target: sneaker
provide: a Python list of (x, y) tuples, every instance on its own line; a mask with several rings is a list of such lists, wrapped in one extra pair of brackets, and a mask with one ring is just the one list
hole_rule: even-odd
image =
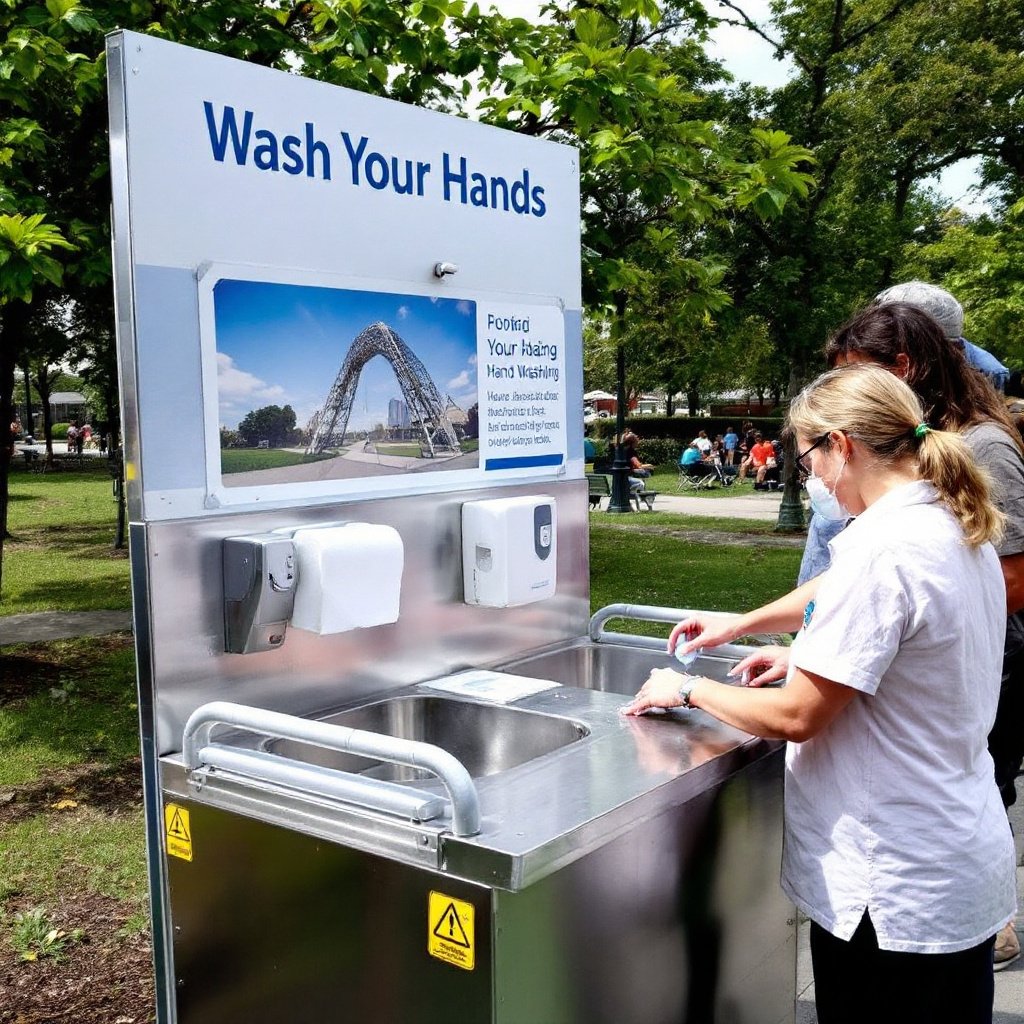
[(1007, 967), (1019, 958), (1021, 953), (1021, 947), (1015, 929), (1015, 922), (1011, 921), (996, 934), (993, 956), (993, 971), (999, 971)]

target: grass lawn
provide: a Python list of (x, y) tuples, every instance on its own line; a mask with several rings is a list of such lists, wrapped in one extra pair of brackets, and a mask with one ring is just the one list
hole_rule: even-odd
[(131, 603), (127, 549), (114, 550), (117, 509), (106, 461), (96, 459), (96, 465), (85, 470), (38, 474), (15, 469), (9, 479), (8, 539), (4, 543), (2, 593), (0, 597), (0, 615), (52, 610), (128, 609)]
[(62, 639), (51, 643), (3, 648), (4, 683), (0, 684), (0, 751), (0, 789), (38, 780), (45, 771), (96, 761), (118, 766), (137, 756), (139, 749), (134, 647), (125, 636)]
[(658, 511), (652, 514), (645, 512), (630, 514), (611, 514), (597, 510), (590, 512), (589, 519), (592, 528), (601, 526), (615, 527), (621, 530), (655, 535), (667, 531), (696, 531), (729, 534), (738, 533), (768, 537), (778, 537), (774, 521), (717, 517), (710, 514), (700, 516)]
[(332, 452), (309, 456), (297, 452), (280, 449), (221, 449), (221, 475), (283, 467), (314, 462), (335, 457), (336, 452)]
[[(133, 643), (128, 634), (2, 648), (0, 664), (0, 800), (0, 964), (10, 963), (11, 950), (22, 960), (69, 958), (68, 971), (89, 972), (105, 959), (129, 957), (146, 978), (148, 905)], [(33, 940), (31, 921), (45, 922)], [(66, 939), (47, 941), (57, 928)], [(68, 984), (58, 976), (53, 983), (66, 989)], [(97, 977), (101, 996), (109, 996)]]
[[(782, 596), (795, 586), (801, 555), (800, 547), (736, 546), (682, 540), (670, 533), (652, 532), (651, 528), (624, 529), (618, 524), (597, 522), (598, 514), (592, 514), (590, 536), (592, 610), (617, 602), (720, 611), (742, 611)], [(617, 630), (667, 637), (671, 626), (629, 622), (615, 625)], [(668, 516), (658, 518), (659, 527), (670, 526), (669, 519), (693, 523), (692, 517)], [(753, 533), (770, 533), (771, 523), (757, 523)], [(730, 523), (735, 531), (742, 520), (711, 520), (715, 524)], [(606, 520), (622, 520), (622, 516), (601, 516)]]

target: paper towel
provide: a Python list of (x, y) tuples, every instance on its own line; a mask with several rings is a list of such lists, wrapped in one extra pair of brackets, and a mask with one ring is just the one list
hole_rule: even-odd
[(395, 622), (398, 618), (404, 550), (400, 534), (390, 526), (360, 523), (352, 523), (336, 527), (302, 529), (295, 532), (294, 537), (298, 577), (291, 623), (293, 627), (325, 634)]

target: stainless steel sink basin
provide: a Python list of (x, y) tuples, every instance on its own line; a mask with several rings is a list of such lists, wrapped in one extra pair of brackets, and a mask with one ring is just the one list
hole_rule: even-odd
[[(457, 757), (473, 778), (497, 774), (580, 740), (590, 732), (586, 726), (572, 719), (503, 705), (484, 704), (441, 696), (412, 694), (393, 697), (327, 716), (322, 722), (435, 745)], [(279, 755), (309, 763), (389, 781), (412, 781), (433, 778), (430, 773), (414, 768), (371, 760), (354, 754), (331, 750), (290, 739), (269, 740), (266, 749)]]
[[(534, 678), (554, 680), (563, 685), (631, 695), (636, 692), (654, 668), (672, 667), (681, 670), (679, 663), (664, 652), (607, 643), (596, 643), (584, 638), (563, 647), (543, 651), (503, 663), (498, 667), (502, 671)], [(725, 675), (738, 660), (736, 656), (700, 655), (688, 671), (693, 674), (704, 675), (722, 682), (736, 682)]]

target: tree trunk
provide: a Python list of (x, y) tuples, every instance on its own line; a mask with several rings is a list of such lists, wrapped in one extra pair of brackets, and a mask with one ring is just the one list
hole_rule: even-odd
[(34, 437), (34, 422), (31, 393), (31, 384), (30, 375), (26, 366), (22, 369), (25, 394), (26, 415), (23, 424), (23, 431)]
[(43, 421), (43, 429), (46, 448), (46, 462), (48, 466), (53, 466), (54, 458), (52, 432), (52, 410), (50, 400), (52, 393), (52, 381), (48, 372), (49, 367), (43, 364), (37, 371), (34, 378), (34, 383), (41, 402)]
[(19, 356), (24, 349), (25, 333), (30, 308), (21, 301), (12, 301), (0, 307), (0, 428), (3, 432), (3, 441), (0, 445), (0, 594), (2, 594), (2, 580), (4, 541), (8, 536), (9, 478), (12, 456), (14, 448), (9, 431), (14, 418), (14, 388), (15, 370)]

